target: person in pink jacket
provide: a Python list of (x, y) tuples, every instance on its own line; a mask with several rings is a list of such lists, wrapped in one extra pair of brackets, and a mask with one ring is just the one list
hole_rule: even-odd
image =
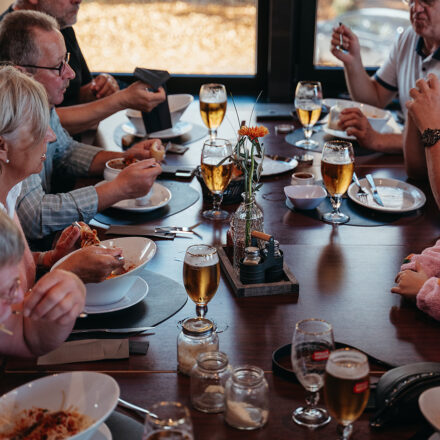
[(397, 275), (395, 281), (398, 285), (391, 289), (391, 292), (399, 294), (409, 299), (415, 300), (418, 308), (438, 320), (440, 320), (440, 240), (438, 240), (434, 246), (427, 248), (420, 254), (411, 254), (405, 259), (400, 271)]

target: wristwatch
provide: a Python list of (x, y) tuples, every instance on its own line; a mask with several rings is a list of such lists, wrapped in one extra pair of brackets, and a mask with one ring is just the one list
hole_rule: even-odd
[(440, 129), (432, 129), (428, 128), (423, 131), (421, 138), (421, 139), (425, 148), (426, 147), (430, 147), (437, 143), (440, 139)]

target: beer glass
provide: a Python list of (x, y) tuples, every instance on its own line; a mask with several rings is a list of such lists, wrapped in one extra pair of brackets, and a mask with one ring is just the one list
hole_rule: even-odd
[(291, 358), (293, 368), (299, 381), (308, 392), (306, 399), (306, 406), (300, 407), (295, 410), (292, 415), (293, 421), (300, 425), (306, 426), (312, 429), (320, 427), (328, 423), (331, 419), (326, 410), (316, 406), (319, 400), (319, 391), (324, 384), (325, 365), (330, 353), (334, 348), (334, 339), (332, 325), (323, 320), (313, 318), (309, 318), (296, 323), (292, 341)]
[(223, 220), (229, 218), (229, 214), (226, 210), (221, 210), (220, 207), (223, 197), (223, 193), (231, 181), (233, 168), (233, 163), (230, 157), (232, 154), (232, 146), (227, 140), (216, 138), (205, 141), (202, 151), (201, 158), (201, 171), (204, 182), (213, 195), (213, 209), (202, 212), (204, 217), (213, 220)]
[(198, 317), (204, 317), (208, 309), (207, 304), (214, 296), (218, 288), (220, 277), (220, 270), (218, 253), (216, 248), (212, 246), (203, 244), (189, 246), (186, 251), (183, 269), (183, 279), (185, 288), (189, 297), (196, 305), (196, 313)]
[(336, 140), (327, 142), (324, 145), (321, 161), (321, 172), (325, 186), (330, 196), (333, 209), (332, 212), (327, 213), (322, 216), (323, 220), (329, 223), (336, 224), (342, 224), (348, 222), (350, 218), (348, 215), (341, 213), (339, 209), (341, 204), (343, 194), (347, 191), (352, 179), (354, 168), (354, 154), (352, 144), (346, 141), (340, 141)]
[(199, 98), (200, 112), (203, 122), (209, 130), (210, 139), (215, 139), (217, 135), (217, 130), (224, 118), (227, 106), (227, 98), (225, 85), (219, 84), (211, 84), (202, 84), (199, 94)]
[(296, 142), (295, 145), (306, 149), (314, 149), (319, 146), (318, 142), (310, 139), (313, 131), (313, 127), (320, 117), (322, 105), (322, 88), (320, 82), (316, 81), (300, 81), (297, 85), (295, 95), (295, 106), (298, 117), (303, 127), (305, 139)]
[(160, 440), (164, 439), (175, 440), (193, 440), (193, 428), (190, 413), (187, 407), (178, 402), (168, 402), (165, 401), (154, 404), (150, 409), (151, 413), (146, 416), (144, 427), (144, 432), (142, 440)]
[(347, 348), (333, 351), (330, 355), (326, 367), (324, 391), (326, 404), (331, 415), (338, 423), (338, 431), (340, 435), (340, 439), (344, 440), (349, 439), (353, 430), (353, 423), (362, 413), (368, 401), (369, 395), (369, 367), (367, 357), (362, 353), (356, 350)]

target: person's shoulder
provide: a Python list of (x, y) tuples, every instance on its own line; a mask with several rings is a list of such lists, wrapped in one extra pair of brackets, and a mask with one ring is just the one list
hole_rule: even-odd
[(399, 35), (398, 42), (399, 40), (399, 45), (403, 46), (410, 45), (412, 46), (417, 43), (418, 39), (420, 38), (416, 33), (412, 27), (413, 26), (409, 26)]

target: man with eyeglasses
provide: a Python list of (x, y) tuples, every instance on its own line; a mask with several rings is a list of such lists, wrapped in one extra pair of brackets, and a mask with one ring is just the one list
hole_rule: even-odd
[[(74, 78), (74, 73), (67, 62), (69, 57), (57, 21), (46, 14), (34, 11), (17, 11), (9, 14), (0, 24), (0, 60), (10, 62), (30, 74), (45, 87), (51, 109), (50, 125), (57, 137), (56, 141), (48, 144), (43, 170), (39, 175), (33, 174), (22, 182), (22, 190), (17, 202), (16, 209), (26, 235), (28, 239), (37, 239), (64, 228), (77, 220), (88, 222), (100, 211), (121, 200), (136, 198), (144, 195), (149, 191), (162, 167), (152, 159), (149, 150), (152, 144), (160, 140), (149, 140), (140, 142), (124, 153), (109, 152), (93, 146), (75, 142), (63, 128), (54, 107), (61, 102), (70, 80)], [(65, 177), (72, 176), (102, 175), (106, 161), (116, 157), (146, 159), (131, 165), (122, 171), (114, 181), (106, 182), (96, 187), (90, 186), (65, 193), (57, 193), (57, 188)]]
[[(419, 78), (426, 78), (429, 73), (440, 74), (440, 0), (407, 0), (403, 2), (409, 5), (411, 26), (401, 34), (391, 50), (388, 58), (372, 78), (368, 75), (362, 63), (358, 38), (347, 26), (341, 25), (333, 30), (331, 45), (331, 50), (334, 56), (343, 62), (346, 81), (352, 99), (379, 107), (385, 107), (398, 94), (400, 104), (406, 119), (406, 109), (405, 104), (410, 98), (409, 92)], [(365, 116), (358, 109), (347, 109), (341, 112), (339, 124), (348, 134), (356, 136), (363, 145), (372, 147), (380, 151), (391, 152), (402, 151), (403, 137), (399, 134), (382, 134), (374, 131)]]
[(33, 10), (43, 12), (52, 16), (57, 20), (64, 38), (67, 50), (70, 54), (70, 67), (74, 70), (75, 74), (66, 90), (63, 101), (57, 104), (59, 117), (64, 128), (72, 135), (94, 128), (103, 119), (118, 111), (131, 108), (146, 112), (149, 112), (166, 99), (165, 89), (161, 88), (155, 92), (151, 91), (146, 84), (138, 81), (123, 90), (119, 90), (118, 82), (109, 74), (103, 73), (93, 79), (89, 70), (78, 43), (72, 25), (76, 23), (81, 0), (16, 0), (0, 17), (0, 21), (9, 13), (20, 10)]

